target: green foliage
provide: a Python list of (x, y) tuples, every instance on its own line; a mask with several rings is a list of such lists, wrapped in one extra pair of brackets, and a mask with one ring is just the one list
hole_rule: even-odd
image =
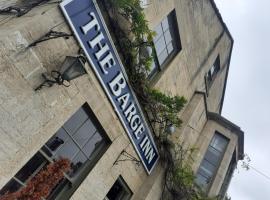
[(145, 13), (144, 15), (143, 10), (140, 5), (140, 1), (138, 0), (112, 0), (113, 5), (119, 10), (120, 10), (120, 14), (124, 16), (129, 19), (132, 23), (131, 24), (131, 29), (130, 31), (134, 34), (136, 39), (142, 39), (146, 36), (148, 40), (152, 40), (153, 32), (149, 29), (148, 24), (145, 18)]
[(189, 165), (184, 165), (184, 166), (176, 164), (176, 166), (173, 170), (173, 183), (174, 183), (176, 187), (183, 184), (184, 185), (187, 187), (191, 187), (193, 186), (193, 182), (195, 177), (191, 168)]
[[(185, 98), (177, 95), (173, 96), (168, 95), (158, 90), (151, 88), (147, 75), (151, 67), (155, 50), (153, 55), (146, 55), (146, 48), (153, 47), (153, 43), (152, 41), (155, 34), (149, 28), (142, 9), (139, 0), (103, 0), (108, 13), (114, 13), (115, 16), (110, 17), (111, 26), (114, 31), (120, 52), (123, 57), (124, 64), (131, 84), (143, 108), (152, 128), (156, 132), (155, 137), (159, 148), (160, 156), (165, 168), (165, 179), (164, 188), (161, 200), (208, 200), (204, 197), (203, 193), (194, 187), (194, 176), (191, 166), (186, 162), (187, 158), (193, 153), (194, 149), (184, 150), (182, 147), (176, 148), (173, 142), (168, 139), (168, 133), (167, 129), (170, 125), (174, 125), (180, 127), (182, 122), (178, 115), (184, 106), (186, 102)], [(116, 16), (117, 15), (123, 16), (129, 24), (129, 30), (127, 31), (122, 29)]]
[(158, 116), (156, 117), (160, 118), (160, 122), (164, 122), (168, 125), (173, 124), (177, 126), (178, 127), (180, 126), (182, 122), (178, 116), (178, 114), (182, 109), (186, 103), (186, 99), (177, 95), (172, 97), (161, 92), (155, 89), (149, 89), (148, 93), (151, 99), (155, 104), (156, 110), (158, 110)]
[[(132, 84), (136, 84), (138, 80), (136, 77), (143, 77), (145, 80), (145, 74), (149, 71), (153, 61), (153, 57), (151, 55), (147, 57), (141, 55), (141, 49), (144, 49), (148, 47), (152, 47), (153, 43), (152, 44), (153, 37), (155, 33), (149, 29), (147, 20), (145, 19), (145, 15), (142, 8), (140, 6), (140, 0), (108, 0), (105, 1), (110, 9), (114, 9), (117, 13), (125, 18), (129, 24), (129, 33), (127, 35), (124, 30), (123, 31), (119, 25), (119, 22), (112, 18), (113, 28), (115, 32), (119, 39), (119, 44), (121, 48), (121, 51), (124, 57), (125, 65), (127, 69), (128, 74), (133, 80)], [(131, 34), (132, 38), (128, 35)]]
[(197, 187), (194, 184), (195, 175), (194, 174), (191, 167), (190, 162), (187, 162), (190, 158), (195, 150), (194, 148), (185, 149), (180, 145), (167, 145), (168, 148), (165, 152), (169, 153), (166, 155), (167, 161), (174, 160), (171, 162), (167, 162), (165, 166), (165, 186), (162, 195), (161, 200), (218, 200), (215, 198), (208, 198), (203, 191), (199, 190), (201, 189)]

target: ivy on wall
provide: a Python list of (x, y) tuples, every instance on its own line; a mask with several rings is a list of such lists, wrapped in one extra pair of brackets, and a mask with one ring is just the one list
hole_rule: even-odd
[[(115, 36), (116, 45), (121, 54), (128, 77), (131, 84), (154, 132), (154, 136), (159, 150), (162, 163), (165, 169), (165, 173), (162, 196), (161, 197), (162, 200), (209, 200), (204, 193), (197, 187), (194, 184), (195, 177), (191, 168), (193, 149), (185, 149), (180, 145), (175, 145), (168, 137), (168, 128), (172, 125), (180, 127), (182, 122), (178, 115), (186, 103), (186, 99), (182, 96), (171, 96), (151, 87), (150, 82), (147, 75), (150, 70), (155, 52), (153, 45), (153, 38), (155, 33), (149, 29), (143, 10), (140, 5), (140, 0), (103, 0), (101, 5), (106, 10), (108, 17), (109, 25)], [(145, 49), (149, 47), (153, 49), (153, 55), (145, 55)]]

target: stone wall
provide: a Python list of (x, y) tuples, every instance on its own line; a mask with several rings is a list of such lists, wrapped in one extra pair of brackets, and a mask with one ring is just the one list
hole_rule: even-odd
[[(162, 167), (158, 166), (153, 173), (157, 175), (148, 177), (142, 166), (138, 167), (133, 162), (121, 162), (117, 165), (113, 164), (124, 148), (132, 155), (137, 156), (121, 124), (90, 66), (86, 66), (89, 73), (71, 82), (71, 86), (67, 88), (59, 86), (49, 87), (35, 93), (34, 88), (42, 82), (41, 73), (58, 69), (67, 55), (77, 54), (79, 47), (74, 38), (65, 39), (61, 38), (41, 43), (34, 47), (27, 48), (28, 45), (45, 34), (51, 29), (71, 33), (57, 5), (51, 4), (35, 8), (24, 16), (19, 18), (8, 16), (0, 16), (0, 133), (0, 189), (4, 186), (7, 182), (44, 144), (80, 106), (87, 102), (99, 120), (112, 142), (108, 149), (72, 197), (73, 200), (84, 200), (89, 199), (102, 200), (120, 174), (127, 183), (134, 194), (133, 199), (159, 199), (163, 177)], [(234, 135), (213, 122), (207, 122), (204, 98), (202, 94), (195, 93), (196, 90), (205, 91), (204, 77), (219, 53), (222, 68), (210, 90), (207, 102), (210, 111), (218, 111), (219, 109), (226, 72), (228, 66), (227, 61), (232, 41), (224, 31), (220, 22), (208, 0), (153, 0), (145, 12), (151, 28), (155, 27), (174, 7), (176, 11), (182, 46), (182, 49), (165, 70), (161, 72), (160, 79), (155, 82), (155, 86), (168, 94), (185, 96), (189, 101), (181, 115), (183, 122), (182, 128), (178, 129), (173, 137), (174, 141), (182, 141), (186, 147), (197, 146), (202, 150), (198, 154), (193, 170), (197, 169), (216, 128), (222, 131), (230, 137)], [(229, 152), (224, 158), (211, 194), (215, 194), (220, 187), (220, 182), (227, 167), (227, 161), (230, 157)], [(233, 137), (230, 144), (230, 151), (235, 148), (236, 141)], [(0, 6), (5, 6), (16, 1), (1, 1)]]
[(187, 0), (164, 1), (153, 0), (149, 6), (145, 11), (150, 27), (153, 28), (167, 15), (174, 9), (176, 12), (182, 49), (170, 63), (167, 68), (160, 72), (163, 75), (155, 82), (155, 86), (168, 93), (169, 94), (176, 94), (185, 96), (189, 101), (196, 90), (206, 92), (205, 80), (204, 77), (215, 61), (218, 55), (220, 56), (221, 69), (210, 92), (211, 94), (209, 98), (209, 111), (215, 112), (219, 111), (220, 103), (224, 86), (225, 77), (228, 67), (228, 58), (230, 53), (232, 42), (219, 19), (209, 0), (203, 0), (199, 1), (195, 0), (185, 1)]
[(56, 5), (46, 5), (34, 9), (25, 16), (18, 18), (10, 18), (4, 23), (0, 25), (0, 129), (0, 176), (0, 188), (2, 188), (18, 171), (44, 144), (64, 123), (82, 105), (87, 102), (93, 111), (105, 130), (112, 143), (71, 199), (77, 200), (90, 199), (102, 200), (120, 174), (135, 194), (147, 176), (147, 175), (142, 165), (138, 167), (134, 162), (124, 162), (114, 165), (115, 161), (124, 148), (132, 155), (137, 156), (121, 124), (91, 68), (92, 67), (87, 65), (88, 74), (81, 77), (71, 82), (71, 86), (67, 88), (58, 85), (35, 92), (34, 88), (42, 82), (41, 73), (50, 71), (54, 69), (58, 69), (66, 56), (77, 54), (79, 47), (73, 37), (66, 39), (60, 38), (41, 43), (34, 47), (28, 48), (28, 45), (45, 34), (51, 29), (71, 33), (59, 9)]

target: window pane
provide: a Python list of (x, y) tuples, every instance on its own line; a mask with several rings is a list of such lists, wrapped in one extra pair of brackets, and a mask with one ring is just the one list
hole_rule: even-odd
[(215, 67), (213, 65), (210, 69), (211, 76), (213, 76), (215, 71)]
[(162, 53), (158, 55), (158, 60), (160, 65), (162, 65), (168, 56), (167, 50), (165, 49)]
[(12, 193), (13, 192), (17, 191), (23, 186), (20, 184), (12, 178), (0, 191), (0, 195), (3, 195), (7, 193), (8, 192)]
[(154, 43), (155, 48), (156, 50), (156, 54), (159, 55), (166, 47), (166, 46), (165, 42), (164, 37), (161, 37), (159, 40)]
[(168, 17), (167, 19), (167, 17), (163, 19), (161, 23), (162, 23), (163, 32), (164, 32), (169, 29)]
[(166, 44), (168, 45), (172, 40), (172, 38), (171, 34), (169, 30), (167, 30), (164, 34)]
[(200, 173), (203, 172), (201, 173), (205, 175), (204, 176), (208, 177), (212, 177), (215, 172), (216, 168), (216, 167), (206, 160), (203, 160), (203, 161), (200, 167)]
[(63, 127), (64, 127), (64, 128), (69, 134), (73, 135), (76, 130), (87, 120), (88, 116), (85, 112), (83, 108), (80, 108), (76, 113), (72, 115), (70, 119), (65, 123)]
[(47, 162), (47, 160), (41, 155), (43, 154), (38, 153), (34, 155), (15, 176), (17, 178), (21, 181), (25, 183), (27, 179), (31, 176), (35, 175)]
[(224, 137), (218, 134), (215, 134), (215, 135), (212, 140), (210, 145), (214, 148), (220, 151), (220, 152), (224, 152), (225, 149), (228, 143), (228, 139), (227, 139)]
[(154, 30), (156, 34), (153, 40), (155, 43), (163, 34), (162, 28), (160, 23), (159, 26), (158, 24)]
[(96, 131), (96, 129), (92, 122), (89, 120), (87, 120), (79, 129), (75, 134), (73, 137), (78, 144), (82, 147), (83, 147), (86, 142), (91, 138), (89, 137), (92, 137)]
[(221, 158), (221, 153), (213, 148), (211, 147), (209, 147), (205, 155), (205, 159), (211, 163), (212, 164), (216, 166), (218, 166), (219, 163)]
[(47, 147), (52, 151), (57, 151), (58, 147), (59, 149), (69, 137), (65, 130), (62, 128), (60, 128), (54, 136), (50, 139), (49, 140), (46, 144)]
[(69, 175), (72, 176), (74, 176), (82, 167), (87, 160), (87, 157), (81, 152), (79, 152), (72, 161), (71, 166), (72, 170)]
[(87, 158), (90, 158), (94, 151), (99, 145), (102, 141), (102, 138), (98, 132), (87, 142), (87, 143), (83, 148), (84, 153), (89, 157)]
[(174, 48), (172, 42), (167, 45), (168, 54), (172, 53), (172, 52)]
[(206, 190), (208, 183), (208, 179), (205, 177), (199, 174), (197, 174), (195, 181), (198, 185), (199, 187), (200, 185), (201, 189)]
[(77, 145), (70, 139), (63, 145), (63, 147), (59, 149), (56, 153), (55, 158), (59, 159), (60, 158), (66, 158), (70, 160), (72, 160), (72, 159), (75, 155), (76, 154), (78, 153), (79, 149)]

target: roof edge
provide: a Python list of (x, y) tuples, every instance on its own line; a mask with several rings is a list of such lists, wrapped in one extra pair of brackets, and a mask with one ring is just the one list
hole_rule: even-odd
[(210, 2), (217, 16), (223, 27), (225, 31), (228, 35), (231, 40), (232, 44), (231, 43), (230, 53), (229, 57), (227, 70), (225, 78), (225, 80), (223, 88), (221, 101), (220, 105), (219, 114), (221, 114), (224, 102), (225, 95), (227, 83), (227, 81), (229, 70), (231, 59), (232, 52), (234, 44), (234, 40), (225, 22), (224, 22), (220, 12), (214, 0), (210, 0)]
[(232, 41), (233, 42), (234, 40), (226, 24), (223, 19), (219, 10), (214, 0), (210, 0), (210, 2), (216, 14), (222, 25), (224, 29), (225, 30)]

